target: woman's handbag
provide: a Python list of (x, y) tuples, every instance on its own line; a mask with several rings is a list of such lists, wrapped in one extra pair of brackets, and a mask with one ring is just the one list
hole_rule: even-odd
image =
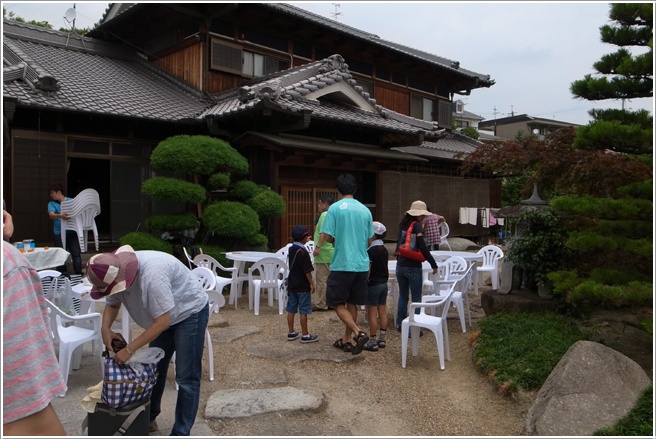
[(110, 357), (108, 351), (104, 351), (104, 370), (101, 401), (110, 407), (117, 408), (138, 401), (149, 399), (157, 380), (157, 367), (159, 360), (163, 357), (164, 351), (160, 348), (146, 348), (137, 350), (131, 359), (126, 364), (118, 364), (114, 357)]
[(411, 233), (413, 229), (416, 222), (417, 221), (413, 221), (410, 226), (406, 232), (405, 236), (405, 240), (402, 244), (398, 246), (397, 254), (409, 259), (415, 260), (416, 261), (423, 262), (426, 260), (423, 254), (419, 249), (416, 242), (416, 234)]

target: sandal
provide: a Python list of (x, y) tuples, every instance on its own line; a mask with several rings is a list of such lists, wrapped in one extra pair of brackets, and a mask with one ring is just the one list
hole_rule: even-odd
[(357, 336), (352, 339), (356, 342), (356, 343), (351, 352), (354, 355), (360, 354), (364, 348), (365, 344), (369, 341), (369, 338), (364, 331), (360, 331)]
[(337, 339), (333, 344), (333, 346), (345, 352), (352, 352), (352, 351), (354, 347), (352, 343), (351, 342), (343, 343), (342, 339)]
[(353, 352), (353, 351), (355, 348), (351, 342), (348, 342), (344, 344), (343, 347), (344, 352)]

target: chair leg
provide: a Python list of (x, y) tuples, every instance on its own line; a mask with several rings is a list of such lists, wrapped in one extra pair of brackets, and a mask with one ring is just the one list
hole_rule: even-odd
[(464, 334), (466, 331), (466, 324), (464, 314), (464, 305), (462, 297), (460, 300), (454, 301), (459, 317), (461, 325), (462, 331)]
[(498, 290), (498, 284), (499, 278), (498, 269), (494, 269), (494, 270), (489, 273), (491, 273), (492, 289), (494, 290)]
[(441, 327), (444, 323), (444, 320), (441, 325), (437, 329), (435, 332), (437, 348), (440, 365), (440, 369), (443, 370), (445, 369), (444, 345), (444, 337), (443, 332)]
[(254, 303), (254, 311), (255, 315), (259, 315), (260, 303), (260, 295), (262, 290), (259, 285), (254, 287), (254, 293), (253, 297)]
[(419, 348), (420, 328), (416, 326), (412, 326), (410, 329), (411, 339), (412, 353), (413, 357), (415, 357), (419, 355)]
[(209, 366), (209, 377), (210, 381), (214, 381), (214, 366), (213, 349), (211, 337), (209, 332), (210, 331), (206, 329), (206, 340), (208, 356)]
[(402, 367), (405, 368), (406, 366), (408, 342), (408, 336), (409, 328), (407, 324), (406, 323), (402, 323), (401, 327), (402, 329), (401, 333), (402, 349)]

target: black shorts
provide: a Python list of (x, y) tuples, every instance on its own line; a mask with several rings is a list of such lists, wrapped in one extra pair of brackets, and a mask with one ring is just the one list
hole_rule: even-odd
[(331, 271), (326, 282), (326, 304), (330, 307), (334, 307), (337, 305), (348, 303), (356, 305), (365, 305), (367, 300), (368, 290), (368, 272), (355, 272)]

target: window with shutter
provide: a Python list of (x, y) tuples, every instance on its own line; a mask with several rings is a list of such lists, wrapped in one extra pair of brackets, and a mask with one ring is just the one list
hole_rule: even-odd
[(224, 42), (217, 39), (212, 39), (211, 48), (211, 68), (214, 69), (240, 74), (242, 73), (242, 51), (241, 47)]

